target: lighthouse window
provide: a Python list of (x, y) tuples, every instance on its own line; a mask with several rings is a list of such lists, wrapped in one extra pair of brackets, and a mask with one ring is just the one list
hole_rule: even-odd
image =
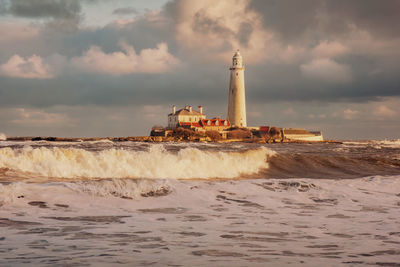
[(238, 73), (236, 73), (236, 76), (238, 76)]

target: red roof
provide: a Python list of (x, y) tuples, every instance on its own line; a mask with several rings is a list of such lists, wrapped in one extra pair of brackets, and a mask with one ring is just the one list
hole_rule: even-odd
[[(212, 118), (214, 119), (204, 119), (200, 120), (200, 124), (203, 126), (225, 126), (229, 127), (230, 125), (230, 124), (229, 120), (217, 118)], [(226, 121), (226, 126), (225, 124)]]
[[(226, 119), (214, 118), (212, 119), (204, 119), (200, 120), (197, 122), (183, 122), (179, 121), (179, 126), (184, 127), (191, 127), (204, 128), (205, 126), (210, 127), (210, 126), (217, 127), (223, 126), (226, 127), (230, 127), (230, 121)], [(226, 126), (225, 124), (226, 122)]]
[(263, 132), (268, 132), (270, 128), (269, 126), (260, 126), (260, 129), (259, 130)]

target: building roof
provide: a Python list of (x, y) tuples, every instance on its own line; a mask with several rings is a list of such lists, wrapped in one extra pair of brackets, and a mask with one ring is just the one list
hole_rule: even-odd
[(271, 127), (269, 126), (260, 126), (259, 129), (259, 131), (266, 132), (268, 132), (269, 131)]
[(292, 134), (296, 135), (297, 134), (311, 134), (310, 132), (304, 129), (300, 128), (285, 128), (284, 130), (283, 128), (283, 133), (287, 135), (288, 134)]
[(179, 110), (177, 110), (175, 114), (170, 113), (169, 115), (185, 115), (200, 116), (204, 116), (206, 115), (192, 109), (192, 111), (190, 111), (189, 107), (185, 107)]
[[(193, 127), (201, 128), (213, 126), (214, 127), (230, 127), (230, 121), (226, 119), (215, 118), (211, 119), (202, 119), (197, 122), (179, 122), (178, 125), (182, 127), (186, 126)], [(223, 124), (226, 122), (226, 125)], [(217, 123), (218, 121), (218, 125)]]
[(202, 125), (198, 122), (179, 122), (179, 124), (178, 122), (179, 126), (185, 126), (196, 127), (200, 127), (201, 129)]
[(233, 57), (241, 57), (241, 55), (239, 50), (238, 48), (235, 52)]
[[(228, 126), (229, 128), (230, 124), (229, 120), (225, 119), (215, 118), (211, 119), (204, 119), (200, 120), (200, 124), (204, 127), (205, 126)], [(226, 121), (226, 125), (224, 124)], [(217, 123), (218, 121), (218, 125)]]

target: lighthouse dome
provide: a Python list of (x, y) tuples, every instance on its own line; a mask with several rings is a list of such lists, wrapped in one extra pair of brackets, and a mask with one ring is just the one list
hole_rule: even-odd
[(232, 67), (235, 68), (235, 67), (237, 68), (241, 68), (242, 66), (242, 57), (238, 49), (234, 54), (232, 60)]
[(238, 58), (236, 57), (241, 57), (241, 55), (238, 49), (234, 54), (235, 55), (232, 57), (236, 58), (234, 57)]

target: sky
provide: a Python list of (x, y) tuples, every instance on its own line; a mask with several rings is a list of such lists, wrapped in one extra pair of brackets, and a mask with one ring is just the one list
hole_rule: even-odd
[(304, 0), (300, 1), (286, 0), (152, 0), (0, 0), (0, 132), (10, 136), (33, 136), (96, 137), (148, 135), (153, 125), (167, 125), (167, 114), (171, 112), (171, 106), (202, 105), (207, 117), (227, 117), (229, 69), (234, 51), (240, 49), (244, 62), (248, 126), (268, 125), (282, 127), (297, 127), (323, 131), (325, 139), (400, 139), (400, 15), (400, 0)]

